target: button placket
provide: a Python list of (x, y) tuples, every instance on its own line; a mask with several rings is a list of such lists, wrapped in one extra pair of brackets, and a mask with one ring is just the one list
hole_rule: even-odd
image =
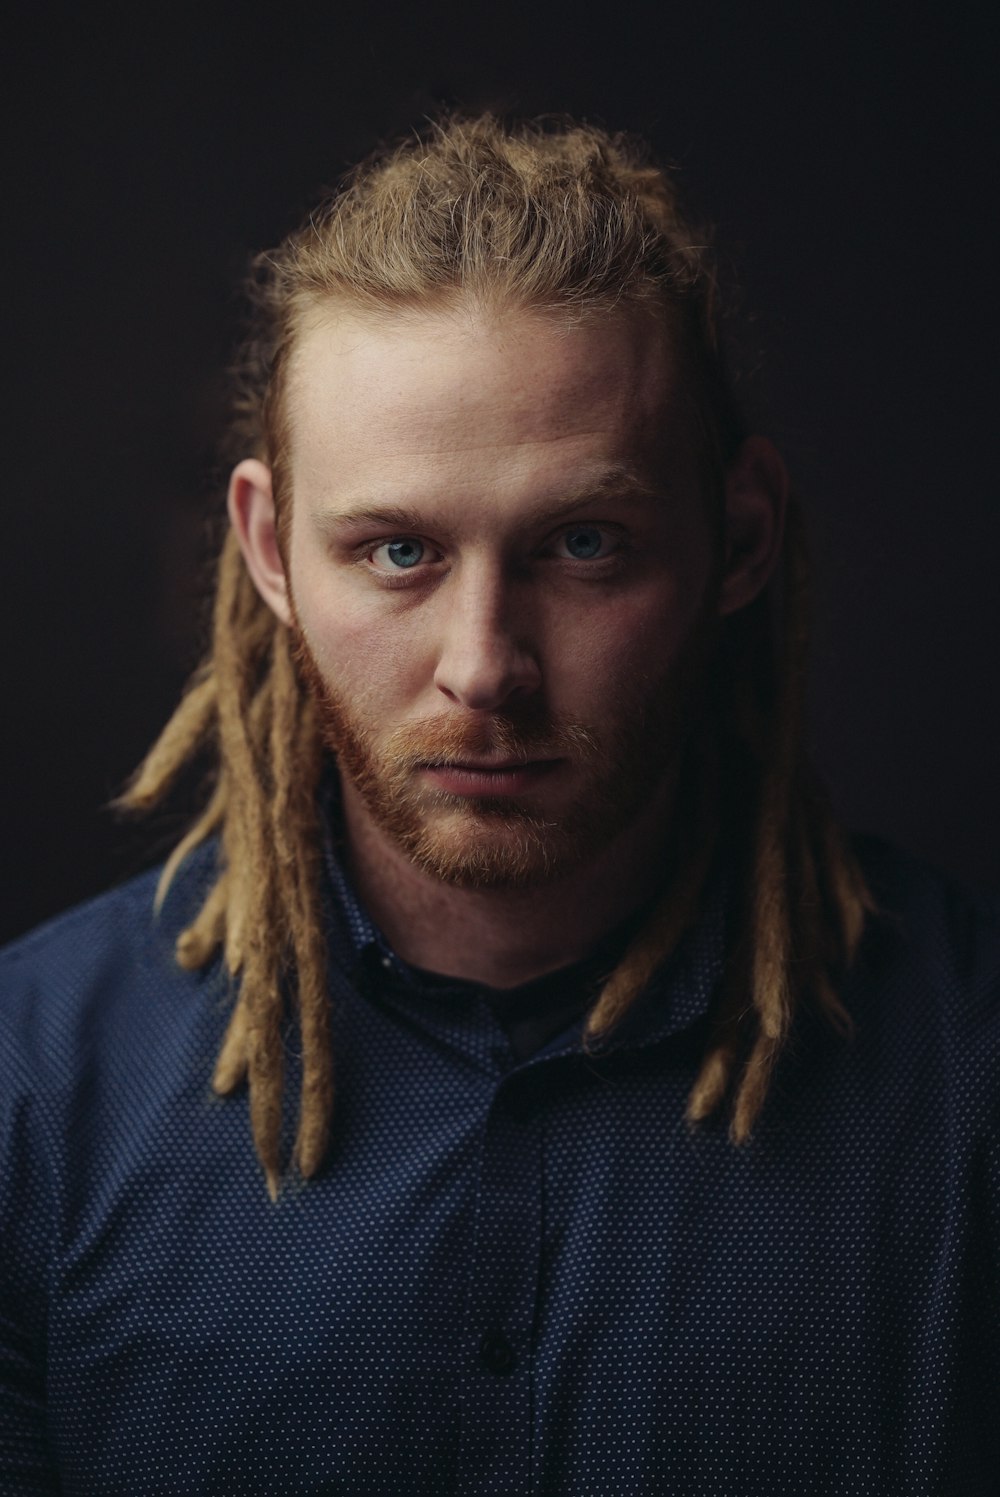
[(513, 1095), (531, 1084), (527, 1077), (510, 1076), (497, 1087), (484, 1128), (466, 1326), (469, 1359), (462, 1389), (462, 1414), (456, 1492), (501, 1491), (512, 1494), (530, 1491), (532, 1395), (531, 1338), (539, 1289), (542, 1244), (543, 1124), (538, 1107), (510, 1106)]

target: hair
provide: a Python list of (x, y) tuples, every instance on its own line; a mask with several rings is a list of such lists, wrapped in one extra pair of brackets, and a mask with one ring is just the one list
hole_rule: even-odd
[[(280, 247), (251, 262), (248, 332), (235, 367), (228, 457), (258, 456), (273, 469), (280, 539), (289, 524), (286, 388), (290, 358), (308, 316), (325, 303), (342, 302), (385, 319), (461, 300), (491, 309), (536, 309), (579, 320), (622, 306), (643, 306), (666, 319), (694, 399), (693, 422), (703, 454), (708, 501), (721, 516), (724, 473), (743, 435), (720, 343), (716, 268), (706, 238), (683, 216), (671, 173), (652, 163), (644, 145), (581, 123), (546, 120), (511, 124), (488, 116), (446, 119), (363, 163)], [(872, 898), (808, 763), (803, 744), (808, 582), (802, 516), (792, 496), (779, 572), (751, 605), (725, 619), (702, 714), (681, 771), (670, 884), (588, 1011), (583, 1043), (591, 1052), (609, 1035), (697, 919), (721, 836), (736, 850), (738, 917), (685, 1116), (692, 1129), (731, 1100), (728, 1135), (736, 1147), (749, 1142), (798, 1008), (811, 1007), (843, 1038), (853, 1038), (854, 1023), (835, 993), (836, 978), (854, 959)], [(119, 804), (146, 811), (165, 799), (184, 767), (207, 750), (214, 766), (208, 801), (165, 865), (156, 891), (157, 910), (184, 858), (213, 834), (222, 843), (217, 875), (195, 919), (176, 939), (176, 960), (187, 969), (204, 968), (221, 952), (237, 995), (213, 1076), (214, 1091), (230, 1095), (247, 1080), (253, 1141), (273, 1201), (280, 1185), (283, 1066), (281, 1027), (286, 993), (296, 1001), (302, 1040), (302, 1079), (294, 1163), (304, 1178), (316, 1174), (327, 1150), (335, 1093), (320, 886), (321, 829), (318, 794), (324, 758), (317, 713), (294, 658), (288, 631), (260, 600), (231, 530), (221, 546), (210, 650)]]

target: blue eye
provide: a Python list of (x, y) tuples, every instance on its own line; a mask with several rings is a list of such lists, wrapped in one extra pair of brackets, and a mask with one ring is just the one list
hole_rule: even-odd
[(596, 558), (600, 553), (603, 542), (602, 532), (594, 527), (580, 526), (566, 533), (565, 538), (566, 550), (573, 559), (588, 560)]
[(402, 569), (413, 567), (424, 557), (424, 544), (416, 539), (408, 538), (386, 543), (383, 549), (391, 563), (394, 567)]

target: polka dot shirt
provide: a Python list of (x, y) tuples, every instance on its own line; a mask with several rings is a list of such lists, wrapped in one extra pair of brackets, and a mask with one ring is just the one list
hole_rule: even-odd
[[(541, 995), (542, 1029), (516, 1031), (486, 990), (432, 981), (399, 962), (358, 904), (335, 860), (328, 870), (330, 989), (338, 1091), (334, 1137), (323, 1173), (269, 1201), (250, 1141), (245, 1093), (217, 1099), (208, 1084), (233, 997), (224, 971), (182, 972), (171, 944), (203, 896), (216, 854), (203, 848), (176, 881), (159, 920), (151, 916), (155, 872), (60, 918), (7, 949), (0, 960), (0, 1486), (2, 1494), (503, 1494), (673, 1494), (677, 1497), (998, 1497), (1000, 1485), (1000, 932), (995, 899), (969, 896), (881, 842), (858, 845), (882, 909), (840, 994), (858, 1029), (850, 1044), (816, 1020), (800, 1019), (751, 1144), (735, 1149), (720, 1118), (692, 1133), (682, 1121), (725, 956), (730, 880), (717, 866), (701, 920), (622, 1025), (591, 1057), (579, 1039), (589, 991)], [(286, 1021), (285, 1148), (293, 1138), (300, 1053), (293, 1019)]]

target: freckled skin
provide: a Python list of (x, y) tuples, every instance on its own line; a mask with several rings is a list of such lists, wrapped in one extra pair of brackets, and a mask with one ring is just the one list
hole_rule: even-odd
[[(424, 966), (507, 986), (569, 961), (656, 890), (669, 817), (692, 651), (722, 611), (708, 509), (690, 430), (690, 407), (663, 328), (641, 311), (623, 310), (574, 326), (525, 310), (490, 317), (461, 308), (411, 314), (390, 324), (331, 307), (305, 330), (295, 352), (286, 395), (290, 437), (291, 523), (284, 561), (276, 554), (267, 470), (250, 463), (234, 475), (230, 508), (258, 586), (277, 614), (298, 631), (315, 687), (331, 700), (326, 722), (339, 741), (349, 853), (362, 893), (401, 955)], [(443, 793), (424, 761), (515, 757), (558, 759), (512, 797)], [(491, 861), (496, 876), (478, 885), (462, 871), (473, 852)], [(502, 871), (519, 846), (518, 876)]]

